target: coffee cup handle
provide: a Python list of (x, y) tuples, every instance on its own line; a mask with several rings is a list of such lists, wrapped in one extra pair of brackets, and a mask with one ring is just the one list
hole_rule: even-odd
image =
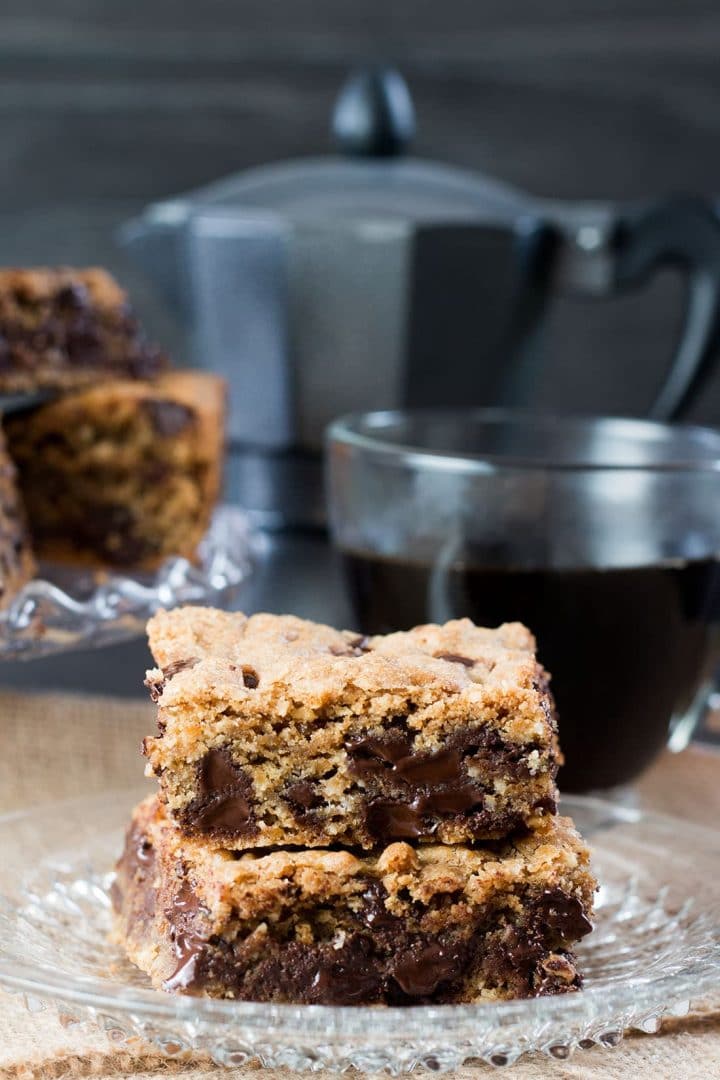
[[(720, 709), (720, 684), (716, 677), (703, 685), (697, 693), (689, 708), (680, 716), (673, 719), (668, 735), (667, 746), (671, 752), (676, 753), (685, 750), (693, 739), (703, 735), (710, 714)], [(711, 741), (717, 746), (720, 742), (720, 737), (714, 736)]]
[(687, 298), (684, 324), (674, 358), (664, 382), (649, 411), (650, 417), (660, 420), (676, 420), (684, 416), (700, 394), (714, 369), (720, 353), (720, 221), (707, 200), (691, 197), (675, 197), (631, 211), (624, 211), (615, 227), (612, 237), (614, 292), (637, 287), (661, 266), (676, 266), (687, 276)]

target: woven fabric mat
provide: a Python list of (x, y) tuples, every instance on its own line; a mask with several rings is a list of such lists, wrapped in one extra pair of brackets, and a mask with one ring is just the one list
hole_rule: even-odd
[[(141, 784), (144, 765), (139, 753), (140, 739), (154, 729), (153, 708), (143, 702), (54, 695), (26, 695), (0, 691), (0, 812), (59, 799)], [(84, 1026), (68, 1025), (53, 1011), (29, 1012), (19, 997), (0, 994), (0, 1079), (47, 1080), (62, 1077), (131, 1077), (135, 1079), (177, 1075), (195, 1080), (220, 1080), (257, 1075), (257, 1068), (223, 1069), (201, 1059), (169, 1060), (141, 1041), (115, 1048), (100, 1031)], [(631, 1034), (615, 1049), (595, 1048), (577, 1053), (569, 1062), (561, 1063), (538, 1057), (525, 1060), (505, 1072), (526, 1080), (548, 1077), (653, 1080), (706, 1080), (720, 1075), (720, 988), (717, 1002), (706, 1002), (685, 1019), (665, 1022), (661, 1034), (650, 1036)], [(693, 748), (678, 756), (666, 755), (643, 779), (639, 790), (643, 805), (705, 823), (720, 819), (720, 753)], [(460, 1076), (504, 1075), (480, 1065), (458, 1071)], [(274, 1073), (278, 1080), (298, 1076), (284, 1070)]]

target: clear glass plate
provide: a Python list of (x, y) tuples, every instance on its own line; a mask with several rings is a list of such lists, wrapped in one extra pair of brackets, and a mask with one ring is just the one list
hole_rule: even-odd
[(42, 577), (34, 579), (24, 587), (7, 610), (0, 612), (0, 660), (31, 659), (57, 652), (112, 644), (143, 633), (147, 620), (158, 608), (201, 603), (228, 608), (251, 572), (254, 560), (262, 552), (264, 537), (251, 527), (247, 515), (238, 507), (222, 506), (216, 510), (209, 529), (199, 548), (197, 565), (181, 557), (169, 558), (153, 573), (118, 573), (107, 571), (89, 571), (46, 565), (42, 567)]
[(100, 1024), (117, 1044), (140, 1035), (173, 1056), (189, 1049), (207, 1052), (219, 1063), (238, 1066), (255, 1057), (268, 1067), (386, 1070), (398, 1074), (423, 1064), (435, 1070), (452, 1070), (472, 1058), (503, 1066), (527, 1052), (540, 1051), (562, 1060), (578, 1047), (616, 1044), (629, 1027), (654, 1032), (665, 1014), (684, 1015), (692, 1002), (717, 987), (720, 974), (720, 833), (593, 799), (567, 798), (563, 804), (590, 842), (601, 885), (596, 928), (578, 949), (586, 987), (580, 992), (525, 1001), (481, 1005), (390, 1008), (269, 1005), (173, 996), (158, 991), (108, 943), (110, 869), (119, 851), (134, 795), (125, 791), (0, 818), (0, 987), (23, 993), (30, 1008), (55, 1007), (65, 1016)]

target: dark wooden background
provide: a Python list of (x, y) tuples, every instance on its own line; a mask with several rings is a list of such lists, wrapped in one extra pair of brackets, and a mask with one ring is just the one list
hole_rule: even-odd
[[(348, 68), (368, 60), (394, 60), (411, 81), (420, 118), (418, 153), (485, 170), (544, 195), (635, 198), (682, 190), (720, 194), (720, 7), (716, 0), (543, 0), (393, 0), (54, 0), (0, 0), (0, 263), (99, 262), (111, 266), (131, 288), (156, 334), (187, 355), (187, 344), (142, 277), (113, 244), (114, 228), (150, 200), (193, 187), (250, 164), (325, 150), (328, 115), (334, 94)], [(681, 297), (677, 281), (665, 275), (642, 296), (603, 305), (565, 300), (551, 312), (550, 335), (553, 363), (538, 398), (596, 410), (642, 411), (669, 353)], [(696, 416), (720, 423), (720, 375)]]

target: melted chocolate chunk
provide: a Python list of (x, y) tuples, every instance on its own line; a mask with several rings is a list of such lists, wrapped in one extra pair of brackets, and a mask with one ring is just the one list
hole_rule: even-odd
[(421, 813), (413, 805), (377, 800), (368, 805), (365, 810), (365, 823), (368, 833), (379, 842), (386, 843), (396, 839), (417, 839), (431, 835), (433, 828), (427, 825)]
[[(498, 731), (486, 726), (464, 726), (452, 735), (443, 749), (435, 751), (414, 751), (413, 737), (403, 718), (395, 718), (385, 736), (370, 736), (349, 741), (346, 745), (349, 773), (364, 781), (367, 796), (366, 827), (375, 840), (389, 842), (394, 839), (415, 839), (431, 836), (437, 827), (437, 818), (458, 815), (465, 817), (473, 835), (481, 836), (489, 829), (503, 827), (496, 812), (484, 811), (485, 788), (481, 780), (469, 777), (467, 762), (490, 775), (501, 775), (519, 779), (529, 776), (527, 756), (536, 746), (506, 744)], [(509, 811), (502, 815), (506, 827), (513, 828), (522, 822), (521, 815)], [(543, 804), (548, 810), (552, 799)]]
[(357, 920), (357, 929), (345, 928), (341, 942), (317, 940), (313, 944), (284, 939), (282, 930), (271, 928), (260, 944), (251, 935), (231, 941), (213, 938), (193, 972), (193, 989), (202, 989), (203, 984), (225, 986), (241, 999), (319, 1004), (358, 1004), (363, 1003), (414, 1004), (455, 1000), (469, 978), (481, 973), (487, 987), (522, 997), (540, 994), (552, 994), (576, 988), (580, 984), (569, 954), (556, 950), (541, 918), (543, 901), (529, 907), (502, 926), (503, 913), (491, 906), (473, 925), (457, 926), (436, 934), (419, 931), (414, 921), (392, 916), (384, 907), (385, 892), (381, 882), (369, 882)]
[(363, 776), (381, 771), (393, 766), (399, 761), (407, 759), (411, 752), (412, 744), (410, 738), (402, 735), (391, 735), (385, 738), (370, 736), (348, 742), (346, 748), (349, 760), (349, 775)]
[(319, 1001), (332, 1001), (336, 1003), (350, 1005), (375, 999), (380, 991), (380, 974), (371, 967), (359, 966), (347, 962), (325, 960), (318, 963), (311, 985), (311, 994)]
[(525, 997), (532, 986), (539, 961), (544, 957), (543, 942), (534, 934), (529, 934), (514, 926), (509, 924), (496, 933), (488, 937), (485, 950), (480, 960), (480, 966), (484, 979), (491, 985), (507, 986), (515, 997)]
[(198, 763), (198, 782), (200, 795), (211, 796), (223, 793), (227, 789), (231, 789), (247, 780), (241, 768), (234, 763), (228, 750), (215, 748), (208, 751)]
[(192, 828), (205, 834), (237, 836), (248, 835), (255, 832), (253, 807), (251, 801), (244, 795), (237, 793), (227, 793), (201, 806), (196, 807), (191, 816)]
[(303, 813), (316, 808), (321, 805), (323, 801), (314, 784), (308, 781), (301, 781), (293, 784), (288, 787), (285, 793), (285, 797), (292, 805), (297, 810)]
[(396, 761), (395, 765), (396, 773), (409, 783), (427, 784), (455, 783), (462, 779), (461, 760), (459, 751), (455, 749), (426, 753), (410, 754)]
[(536, 906), (536, 917), (555, 942), (560, 945), (566, 945), (578, 940), (592, 931), (592, 924), (586, 915), (582, 904), (577, 898), (557, 889), (544, 891), (540, 900)]
[(387, 737), (371, 736), (350, 741), (346, 745), (351, 775), (366, 778), (373, 774), (386, 776), (389, 771), (400, 780), (416, 785), (463, 783), (467, 778), (464, 762), (470, 759), (475, 766), (485, 766), (489, 772), (518, 779), (528, 776), (527, 758), (531, 751), (539, 748), (532, 744), (506, 744), (499, 732), (488, 727), (463, 727), (449, 738), (444, 749), (437, 751), (413, 751), (412, 735), (407, 730), (402, 730), (391, 728)]
[(371, 881), (363, 895), (363, 904), (359, 914), (360, 919), (375, 932), (385, 930), (397, 929), (401, 925), (401, 920), (386, 908), (387, 891), (381, 881)]
[(461, 664), (467, 668), (471, 668), (475, 665), (475, 661), (472, 659), (461, 655), (448, 652), (439, 652), (434, 654), (434, 657), (449, 662)]
[(155, 433), (161, 437), (175, 437), (192, 425), (195, 419), (195, 412), (191, 407), (168, 399), (158, 399), (146, 399), (142, 404), (144, 411), (148, 416)]
[(201, 958), (207, 942), (206, 936), (197, 929), (198, 916), (203, 910), (187, 878), (183, 878), (179, 890), (173, 898), (170, 908), (165, 912), (170, 928), (170, 935), (177, 963), (175, 970), (163, 984), (163, 988), (169, 991), (191, 989), (199, 975), (198, 962)]
[(415, 800), (415, 804), (420, 812), (444, 815), (464, 812), (484, 803), (484, 793), (473, 783), (468, 782), (457, 786), (429, 792)]
[(121, 912), (124, 901), (124, 883), (131, 885), (133, 897), (137, 901), (133, 915), (142, 924), (147, 924), (154, 917), (156, 895), (154, 886), (155, 868), (155, 850), (142, 828), (136, 822), (128, 831), (123, 853), (118, 863), (116, 877), (111, 887), (111, 899), (115, 910)]
[(252, 836), (257, 830), (255, 818), (252, 782), (242, 768), (234, 763), (228, 749), (210, 749), (199, 762), (197, 768), (199, 795), (182, 811), (181, 818), (188, 830), (216, 836)]
[(452, 951), (437, 944), (432, 944), (413, 948), (398, 958), (392, 970), (393, 977), (405, 993), (412, 997), (427, 997), (433, 994), (440, 984), (456, 976), (463, 959), (461, 950)]
[(555, 797), (548, 795), (536, 800), (533, 804), (533, 810), (540, 814), (556, 814), (558, 807), (558, 803)]

